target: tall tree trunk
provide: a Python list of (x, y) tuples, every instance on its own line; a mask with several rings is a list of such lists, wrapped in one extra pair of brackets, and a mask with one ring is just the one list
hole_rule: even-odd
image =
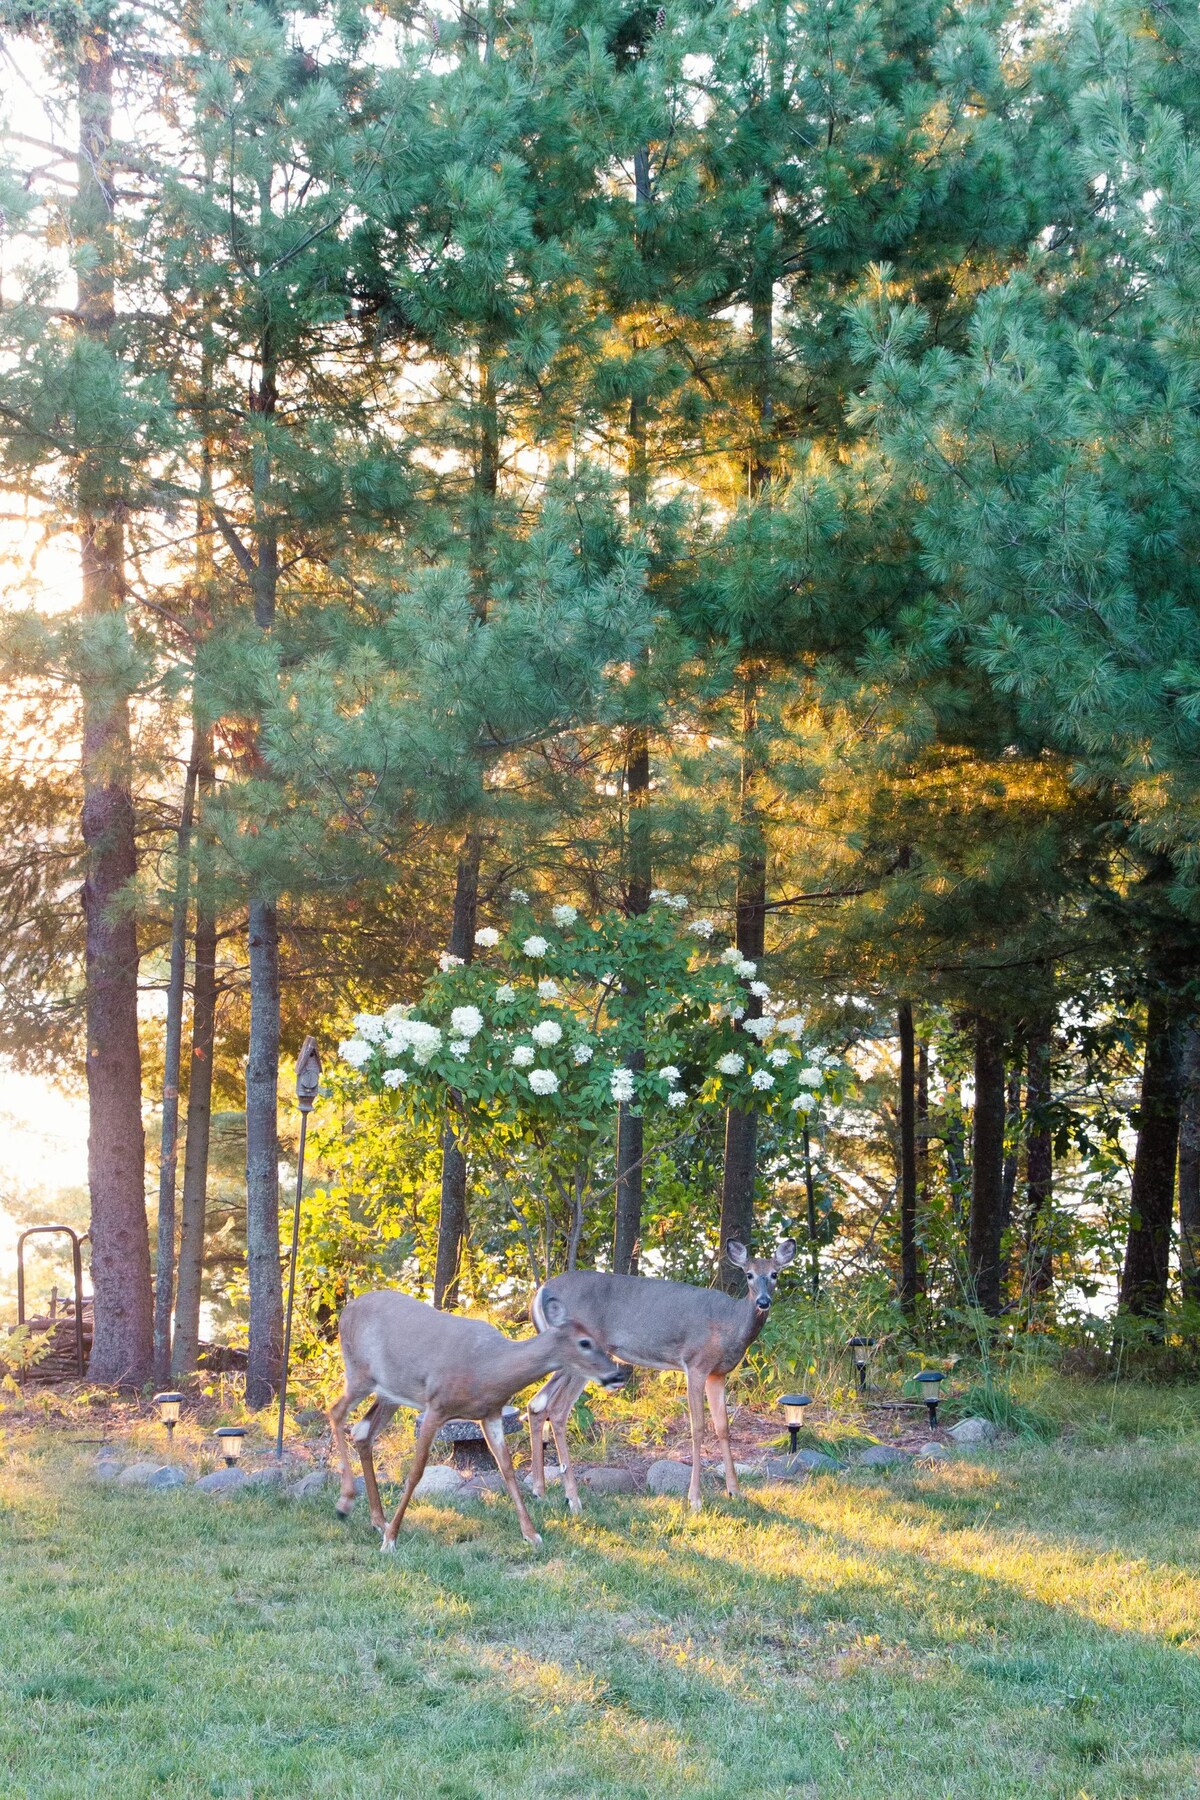
[(211, 760), (211, 731), (197, 720), (196, 729), (200, 745), (198, 775), (201, 814), (197, 861), (192, 1002), (192, 1027), (183, 1180), (180, 1207), (180, 1233), (172, 1374), (178, 1377), (195, 1369), (199, 1346), (199, 1324), (207, 1217), (207, 1193), (217, 994), (217, 921), (212, 888), (211, 852), (204, 835), (203, 807), (215, 784)]
[[(89, 1373), (97, 1381), (138, 1386), (151, 1374), (153, 1349), (152, 1294), (141, 1109), (141, 1068), (137, 1019), (138, 945), (127, 894), (137, 871), (129, 725), (129, 692), (115, 638), (124, 636), (124, 540), (119, 497), (110, 491), (101, 450), (79, 459), (78, 508), (85, 649), (95, 645), (98, 663), (82, 680), (82, 834), (84, 846), (85, 998), (89, 1111), (88, 1168), (95, 1326)], [(78, 68), (79, 146), (74, 224), (78, 248), (78, 314), (80, 332), (98, 344), (108, 343), (115, 323), (114, 191), (111, 180), (112, 52), (106, 32), (85, 31)]]
[(901, 1262), (899, 1292), (900, 1304), (906, 1313), (912, 1313), (919, 1290), (919, 1274), (917, 1250), (917, 1200), (918, 1182), (916, 1060), (912, 1002), (906, 999), (900, 1002), (897, 1011), (899, 1041), (900, 1203)]
[(164, 1044), (154, 1328), (154, 1379), (165, 1386), (171, 1374), (171, 1316), (174, 1288), (179, 1089), (190, 889), (191, 840), (200, 747), (194, 735), (187, 769), (177, 839)]
[(1048, 1301), (1053, 1293), (1054, 1276), (1052, 1246), (1053, 1146), (1050, 1111), (1052, 1099), (1052, 1012), (1048, 1009), (1038, 1014), (1029, 1033), (1026, 1098), (1027, 1131), (1026, 1232), (1027, 1292), (1031, 1303)]
[[(278, 1089), (280, 1034), (279, 937), (275, 897), (262, 893), (251, 896), (248, 911), (250, 1026), (246, 1081), (247, 1254), (250, 1320), (246, 1396), (249, 1407), (267, 1406), (277, 1391), (282, 1361), (282, 1305), (279, 1207)], [(252, 583), (255, 624), (266, 635), (274, 629), (279, 579), (279, 528), (271, 497), (272, 473), (268, 431), (278, 403), (276, 339), (269, 317), (264, 317), (260, 338), (260, 380), (250, 408), (258, 421), (252, 459), (255, 557)], [(266, 177), (260, 184), (260, 210), (264, 224), (271, 213), (270, 182)]]
[(927, 1218), (931, 1201), (930, 1167), (929, 1080), (929, 1046), (927, 1040), (921, 1039), (918, 1044), (916, 1100), (916, 1156), (918, 1180), (918, 1217)]
[(1180, 1085), (1172, 998), (1160, 989), (1148, 1001), (1144, 1061), (1137, 1119), (1138, 1133), (1131, 1189), (1130, 1221), (1119, 1295), (1119, 1310), (1137, 1317), (1160, 1317), (1165, 1305), (1169, 1274), (1169, 1255), (1180, 1116)]
[(1182, 1298), (1193, 1306), (1200, 1306), (1200, 1031), (1194, 1022), (1185, 1031), (1181, 1053), (1182, 1092), (1181, 1097), (1178, 1166), (1179, 1246)]
[[(452, 1125), (448, 1121), (443, 1131), (440, 1206), (434, 1280), (434, 1306), (446, 1309), (457, 1304), (460, 1264), (467, 1227), (467, 1164)], [(448, 952), (468, 964), (473, 958), (482, 839), (474, 830), (465, 838), (458, 863), (452, 921), (447, 946)]]
[[(766, 858), (754, 796), (757, 771), (756, 702), (753, 673), (746, 671), (743, 710), (742, 790), (740, 798), (741, 833), (735, 913), (735, 942), (742, 955), (760, 968), (765, 946), (766, 890)], [(753, 1246), (758, 1116), (756, 1110), (729, 1107), (726, 1116), (720, 1232), (722, 1250), (732, 1240)], [(744, 1283), (743, 1274), (722, 1255), (721, 1282), (728, 1292), (741, 1293)], [(747, 993), (747, 1018), (762, 1017), (762, 1000)]]
[(1010, 1231), (1019, 1165), (1021, 1134), (1021, 1063), (1014, 1059), (1009, 1068), (1006, 1085), (1005, 1120), (1005, 1149), (1002, 1166), (1000, 1287), (1002, 1296), (1009, 1291), (1011, 1255), (1004, 1248), (1004, 1235)]
[(971, 1191), (967, 1252), (968, 1274), (972, 1298), (988, 1315), (997, 1316), (1001, 1307), (1000, 1254), (1003, 1217), (1003, 1174), (1005, 1103), (1004, 1036), (998, 1021), (981, 1013), (974, 1021), (975, 1039), (974, 1068), (975, 1093)]

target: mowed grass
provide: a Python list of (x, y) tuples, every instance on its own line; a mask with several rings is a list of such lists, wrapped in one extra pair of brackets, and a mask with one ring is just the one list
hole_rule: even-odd
[(413, 1508), (396, 1557), (382, 1558), (360, 1505), (350, 1526), (335, 1521), (330, 1500), (299, 1503), (264, 1492), (227, 1499), (114, 1490), (86, 1480), (82, 1459), (46, 1435), (13, 1446), (0, 1466), (0, 1785), (7, 1796), (444, 1796), (451, 1800), (690, 1796), (1002, 1797), (1200, 1796), (1200, 1437), (1095, 1448), (1037, 1444), (921, 1472), (830, 1477), (753, 1489), (738, 1503), (713, 1498), (695, 1519), (675, 1499), (589, 1499), (584, 1519), (570, 1522), (556, 1501), (536, 1508), (545, 1547), (525, 1547), (506, 1498)]

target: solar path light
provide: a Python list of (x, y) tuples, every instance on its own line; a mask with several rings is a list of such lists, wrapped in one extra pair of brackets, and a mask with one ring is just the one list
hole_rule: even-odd
[(804, 1421), (804, 1409), (812, 1404), (811, 1397), (803, 1394), (789, 1394), (781, 1397), (780, 1404), (789, 1433), (790, 1453), (794, 1454), (798, 1446), (798, 1433)]
[(240, 1459), (247, 1428), (234, 1426), (218, 1428), (214, 1434), (218, 1440), (220, 1449), (227, 1467), (234, 1467)]
[(154, 1404), (158, 1408), (161, 1421), (166, 1427), (169, 1445), (173, 1442), (173, 1431), (179, 1420), (184, 1396), (177, 1392), (162, 1392), (154, 1396)]
[(921, 1389), (921, 1396), (928, 1410), (930, 1427), (937, 1428), (937, 1417), (940, 1395), (940, 1385), (944, 1378), (941, 1372), (928, 1370), (918, 1374), (915, 1378)]
[(875, 1340), (864, 1336), (853, 1336), (848, 1340), (853, 1358), (859, 1392), (865, 1395), (867, 1384), (867, 1367), (870, 1350), (874, 1347)]

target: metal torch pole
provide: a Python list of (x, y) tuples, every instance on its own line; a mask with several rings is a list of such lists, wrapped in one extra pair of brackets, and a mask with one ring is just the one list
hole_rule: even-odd
[(310, 1036), (305, 1041), (297, 1061), (297, 1095), (301, 1118), (297, 1173), (293, 1213), (289, 1277), (279, 1399), (276, 1450), (277, 1461), (282, 1462), (286, 1402), (290, 1357), (301, 1206), (308, 1116), (316, 1100), (320, 1073), (320, 1061), (315, 1042)]

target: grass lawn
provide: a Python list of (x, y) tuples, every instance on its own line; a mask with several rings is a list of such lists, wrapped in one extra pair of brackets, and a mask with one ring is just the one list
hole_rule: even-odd
[(95, 1485), (62, 1438), (39, 1433), (11, 1443), (0, 1464), (0, 1783), (4, 1797), (161, 1795), (482, 1797), (881, 1796), (1200, 1796), (1200, 1437), (1093, 1448), (1034, 1444), (929, 1470), (834, 1476), (757, 1488), (738, 1504), (716, 1499), (695, 1519), (675, 1499), (591, 1498), (583, 1521), (569, 1522), (555, 1501), (538, 1509), (545, 1548), (525, 1548), (506, 1497), (413, 1508), (396, 1558), (381, 1557), (361, 1506), (349, 1527), (336, 1522), (329, 1501), (298, 1502), (265, 1491), (218, 1500), (186, 1492), (150, 1494)]

